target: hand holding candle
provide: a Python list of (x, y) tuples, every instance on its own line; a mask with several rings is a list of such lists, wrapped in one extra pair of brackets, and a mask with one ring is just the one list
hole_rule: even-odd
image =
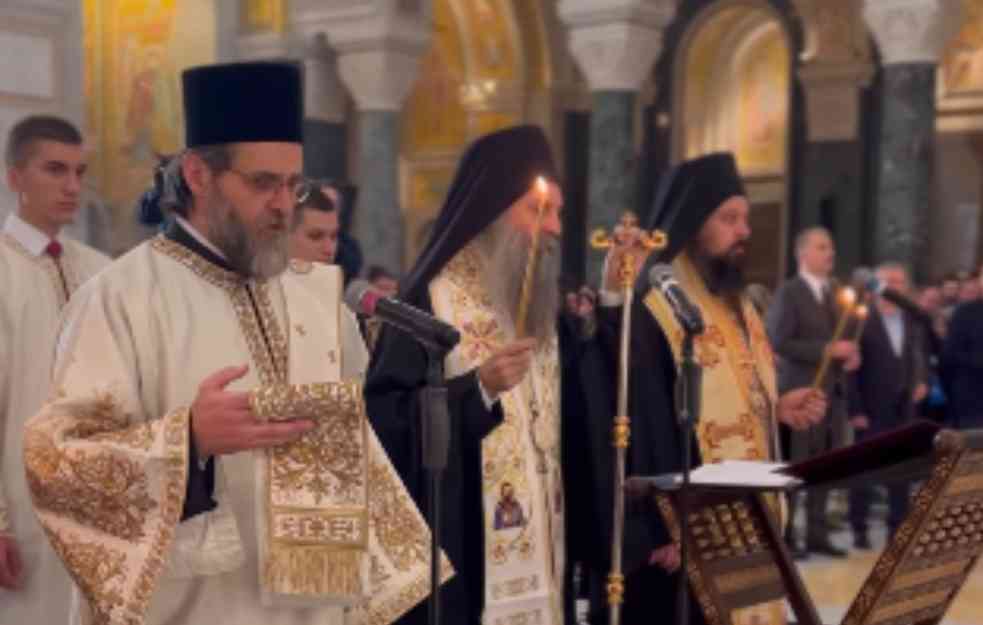
[[(856, 292), (851, 287), (847, 287), (840, 290), (837, 297), (838, 302), (841, 308), (841, 313), (831, 341), (829, 345), (834, 345), (841, 340), (849, 318), (853, 315), (856, 299)], [(821, 363), (812, 386), (815, 390), (822, 388), (827, 373), (832, 359), (833, 355), (830, 349), (825, 349)]]
[(534, 228), (521, 291), (519, 305), (515, 320), (515, 326), (516, 338), (524, 338), (526, 331), (526, 320), (528, 316), (528, 306), (531, 295), (531, 291), (538, 262), (539, 248), (539, 239), (542, 222), (548, 199), (549, 189), (546, 179), (541, 176), (535, 180), (535, 189), (538, 195), (537, 217)]

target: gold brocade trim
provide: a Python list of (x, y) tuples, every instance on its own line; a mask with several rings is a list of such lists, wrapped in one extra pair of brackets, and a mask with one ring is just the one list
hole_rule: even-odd
[[(412, 514), (413, 503), (392, 471), (384, 463), (370, 462), (368, 469), (368, 481), (371, 485), (368, 503), (370, 516), (374, 520), (377, 539), (397, 570), (408, 571), (418, 562), (430, 560), (430, 547), (429, 530), (422, 518)], [(445, 573), (449, 573), (450, 567), (445, 565), (441, 568)]]
[(265, 421), (277, 421), (303, 418), (314, 419), (319, 417), (330, 416), (339, 409), (338, 383), (310, 383), (306, 384), (280, 384), (262, 387), (250, 393), (250, 406), (258, 418)]
[[(142, 480), (133, 481), (134, 469), (127, 460), (108, 453), (97, 456), (83, 453), (69, 454), (55, 446), (54, 437), (71, 417), (54, 415), (43, 426), (27, 427), (25, 434), (25, 467), (31, 493), (50, 541), (90, 606), (94, 625), (143, 622), (156, 582), (164, 566), (183, 507), (187, 477), (189, 422), (189, 410), (180, 409), (166, 415), (157, 422), (162, 431), (164, 449), (162, 458), (163, 490), (156, 502), (147, 492), (146, 473), (141, 471)], [(127, 441), (131, 436), (130, 430), (145, 424), (122, 425), (118, 413), (98, 436), (105, 441)], [(108, 535), (89, 541), (83, 540), (78, 533), (43, 520), (49, 518), (72, 519), (74, 525)], [(147, 551), (138, 558), (140, 565), (134, 577), (126, 572), (127, 551), (148, 543)], [(120, 505), (117, 501), (125, 491), (131, 503), (135, 494), (142, 506)], [(90, 423), (89, 433), (95, 430), (95, 425)]]
[[(536, 595), (521, 597), (503, 596), (486, 604), (486, 620), (492, 622), (520, 617), (519, 606), (546, 598), (541, 611), (562, 622), (562, 607), (551, 601), (562, 579), (563, 555), (563, 499), (560, 454), (559, 360), (556, 334), (537, 347), (529, 373), (520, 385), (500, 397), (504, 418), (502, 423), (481, 441), (483, 516), (485, 527), (486, 587), (505, 580), (498, 577), (537, 574), (544, 580)], [(448, 358), (450, 369), (459, 373), (477, 367), (510, 339), (511, 328), (502, 321), (483, 283), (480, 252), (472, 244), (459, 252), (429, 285), (434, 312), (461, 331), (462, 340)], [(507, 484), (512, 489), (514, 506), (522, 512), (507, 525), (492, 499), (502, 502), (501, 493)]]
[[(709, 293), (695, 268), (684, 254), (674, 262), (680, 283), (704, 314), (707, 325), (705, 332), (695, 339), (695, 357), (704, 367), (702, 414), (696, 431), (703, 462), (713, 462), (731, 458), (720, 448), (727, 439), (742, 440), (751, 449), (742, 459), (768, 460), (772, 458), (776, 425), (773, 413), (777, 404), (776, 376), (773, 356), (760, 319), (747, 298), (740, 299), (746, 334), (736, 313), (719, 298)], [(683, 332), (660, 292), (653, 289), (645, 296), (644, 303), (662, 329), (673, 351), (675, 363), (680, 363)], [(716, 381), (717, 391), (724, 391), (726, 396), (720, 396), (710, 389)]]
[(164, 439), (168, 450), (165, 471), (165, 495), (160, 512), (159, 529), (151, 545), (149, 555), (138, 577), (133, 595), (128, 605), (128, 609), (131, 613), (140, 615), (141, 619), (145, 615), (156, 586), (156, 582), (166, 562), (175, 531), (181, 520), (186, 492), (190, 427), (190, 409), (185, 408), (177, 410), (164, 417), (165, 423)]
[(244, 283), (244, 279), (233, 272), (224, 269), (208, 261), (188, 248), (160, 234), (150, 241), (152, 249), (173, 259), (190, 269), (197, 275), (212, 284), (231, 291)]
[(324, 596), (344, 596), (357, 597), (366, 594), (362, 585), (360, 572), (364, 550), (340, 549), (334, 545), (321, 546), (303, 545), (294, 547), (277, 544), (277, 548), (271, 549), (266, 561), (264, 575), (271, 589), (288, 588), (291, 595)]
[[(318, 425), (299, 440), (270, 449), (270, 464), (269, 483), (272, 491), (306, 499), (319, 506), (325, 501), (331, 501), (331, 506), (358, 505), (364, 509), (366, 502), (367, 425), (362, 401), (360, 384), (356, 381), (295, 385), (290, 392), (273, 392), (280, 398), (290, 395), (290, 405), (281, 405), (288, 412), (283, 418), (310, 418)], [(274, 516), (283, 503), (275, 500), (271, 492), (270, 506)]]

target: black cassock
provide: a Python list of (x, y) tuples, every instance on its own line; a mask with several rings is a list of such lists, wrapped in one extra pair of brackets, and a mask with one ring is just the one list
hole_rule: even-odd
[[(441, 611), (444, 624), (479, 625), (483, 607), (485, 552), (481, 468), (481, 445), (483, 438), (502, 422), (503, 415), (500, 403), (487, 410), (478, 384), (476, 370), (447, 381), (451, 431), (447, 468), (444, 472), (441, 503), (442, 546), (457, 571), (456, 576), (441, 588)], [(422, 463), (421, 390), (426, 386), (427, 354), (410, 336), (396, 329), (384, 327), (372, 358), (365, 390), (368, 415), (377, 434), (410, 493), (424, 515), (428, 515), (428, 475)], [(584, 521), (590, 517), (570, 505), (582, 505), (584, 498), (568, 496), (571, 491), (586, 484), (585, 437), (572, 435), (570, 431), (586, 414), (581, 394), (584, 385), (578, 368), (579, 356), (585, 344), (579, 340), (578, 322), (563, 316), (558, 323), (562, 386), (561, 411), (564, 483), (567, 494), (567, 523), (568, 561), (582, 559), (576, 550), (596, 540), (589, 532), (594, 529)], [(397, 622), (401, 625), (424, 625), (427, 621), (427, 605), (424, 601)], [(432, 314), (432, 303), (425, 292), (407, 303)], [(573, 609), (567, 608), (567, 621), (572, 623)]]
[[(569, 496), (580, 494), (584, 501), (577, 505), (594, 507), (592, 515), (598, 522), (594, 535), (599, 544), (584, 555), (589, 568), (592, 625), (608, 622), (607, 594), (604, 587), (610, 568), (614, 455), (611, 443), (611, 425), (616, 406), (616, 389), (622, 308), (599, 308), (597, 336), (586, 348), (580, 364), (584, 374), (595, 380), (587, 398), (593, 418), (582, 421), (588, 430), (582, 432), (590, 459), (591, 492), (573, 491)], [(633, 300), (628, 412), (631, 420), (631, 435), (627, 463), (627, 476), (649, 476), (680, 471), (682, 467), (682, 444), (676, 420), (674, 396), (676, 369), (672, 352), (661, 328), (642, 301), (640, 292)], [(623, 570), (626, 576), (625, 602), (622, 609), (622, 623), (626, 625), (673, 624), (680, 573), (669, 574), (659, 567), (647, 564), (652, 551), (670, 543), (670, 535), (654, 503), (650, 501), (629, 502), (624, 527)], [(690, 614), (692, 623), (704, 622), (699, 609), (691, 600)], [(698, 447), (693, 445), (693, 466), (700, 464)]]

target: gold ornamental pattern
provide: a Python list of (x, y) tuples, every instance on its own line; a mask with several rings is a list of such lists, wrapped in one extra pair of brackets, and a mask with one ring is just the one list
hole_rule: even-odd
[(294, 443), (275, 448), (272, 452), (271, 481), (276, 505), (288, 505), (293, 501), (312, 501), (317, 505), (328, 499), (339, 505), (363, 505), (365, 498), (366, 427), (359, 383), (352, 381), (263, 387), (252, 393), (250, 402), (260, 420), (311, 419), (317, 424), (316, 428)]

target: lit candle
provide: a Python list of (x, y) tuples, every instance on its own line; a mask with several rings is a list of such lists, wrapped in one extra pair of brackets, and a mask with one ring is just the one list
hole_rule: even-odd
[(539, 236), (548, 198), (549, 188), (546, 179), (539, 175), (535, 182), (534, 187), (539, 197), (535, 224), (532, 232), (530, 249), (524, 276), (519, 305), (515, 323), (516, 338), (524, 338), (526, 329), (525, 327), (528, 314), (528, 306), (538, 258), (538, 252)]
[[(841, 313), (830, 344), (833, 344), (840, 340), (848, 322), (854, 311), (854, 307), (856, 300), (856, 292), (850, 287), (842, 288), (838, 295), (838, 300), (842, 309)], [(813, 384), (813, 388), (821, 388), (823, 382), (831, 361), (831, 355), (828, 349), (823, 354), (822, 360)]]
[(859, 341), (862, 336), (869, 313), (868, 305), (864, 304), (860, 304), (856, 307), (855, 314), (858, 322), (856, 328), (855, 335), (853, 339), (855, 341)]

